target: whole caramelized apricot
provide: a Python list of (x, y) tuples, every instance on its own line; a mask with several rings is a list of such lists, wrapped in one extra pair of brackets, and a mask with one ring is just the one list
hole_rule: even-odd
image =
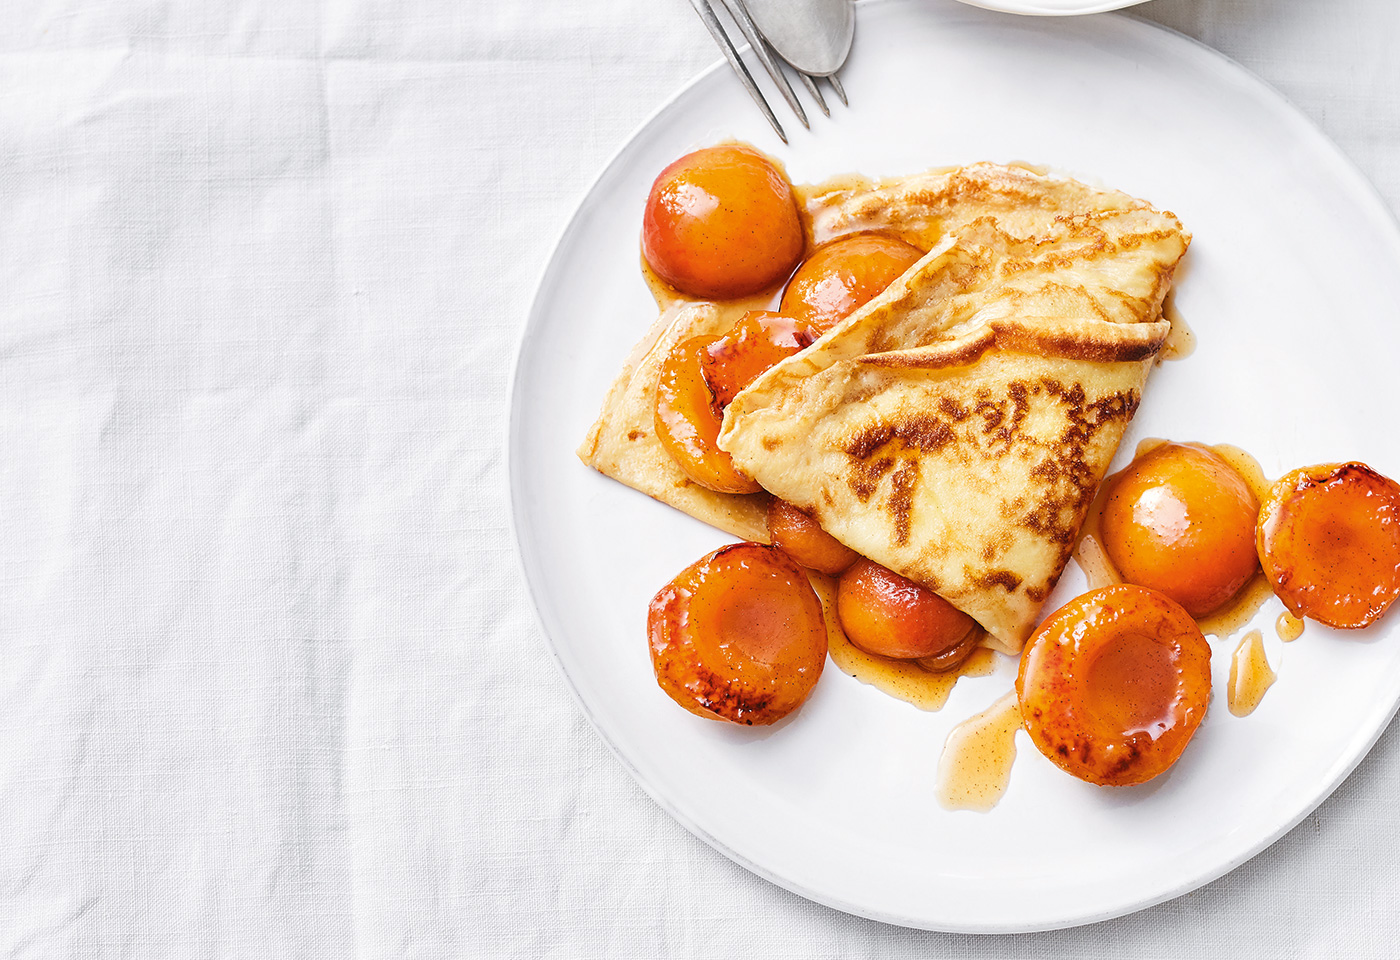
[(648, 610), (648, 630), (652, 662), (659, 685), (679, 705), (699, 716), (747, 725), (772, 723), (801, 706), (821, 675), (827, 652), (827, 636), (821, 603), (802, 569), (777, 549), (754, 543), (740, 543), (720, 548), (687, 568), (656, 594)]
[(1165, 443), (1139, 458), (1111, 482), (1101, 521), (1105, 551), (1125, 581), (1159, 590), (1183, 606), (1194, 617), (1209, 614), (1234, 597), (1259, 568), (1253, 541), (1258, 505), (1247, 483), (1223, 458), (1206, 448), (1193, 444)]
[(1211, 691), (1210, 648), (1191, 616), (1177, 603), (1158, 591), (1120, 583), (1084, 594), (1055, 612), (1040, 627), (1023, 651), (1016, 687), (1025, 728), (1042, 754), (1072, 775), (1098, 785), (1140, 784), (1164, 772), (1176, 762), (1205, 715)]
[(810, 515), (789, 503), (775, 497), (770, 502), (767, 512), (767, 527), (772, 544), (803, 566), (830, 575), (838, 575), (851, 566), (858, 558), (857, 554), (826, 532)]
[(824, 332), (879, 294), (924, 255), (919, 249), (895, 237), (873, 232), (863, 232), (842, 237), (822, 245), (799, 268), (789, 281), (781, 302), (780, 312), (812, 325), (819, 332)]
[(731, 299), (751, 295), (778, 284), (792, 271), (804, 250), (805, 236), (791, 184), (772, 162), (754, 149), (732, 144), (702, 149), (686, 155), (665, 168), (653, 184), (644, 211), (642, 245), (644, 257), (656, 274), (686, 295), (707, 299)]
[(696, 337), (677, 343), (660, 367), (656, 396), (655, 426), (659, 440), (681, 469), (695, 482), (719, 492), (741, 494), (759, 492), (759, 485), (736, 470), (729, 454), (719, 449), (716, 442), (722, 425), (724, 409), (738, 392), (778, 361), (805, 348), (813, 340), (806, 328), (783, 316), (765, 311), (751, 311), (726, 335)]
[(1304, 467), (1289, 473), (1273, 484), (1260, 511), (1256, 546), (1266, 575), (1276, 594), (1294, 616), (1307, 617), (1337, 628), (1361, 628), (1377, 620), (1400, 595), (1400, 485), (1359, 462)]
[(957, 646), (976, 630), (976, 622), (940, 597), (916, 583), (866, 558), (860, 558), (839, 577), (837, 597), (837, 613), (842, 627), (851, 643), (869, 653), (893, 659), (933, 658)]

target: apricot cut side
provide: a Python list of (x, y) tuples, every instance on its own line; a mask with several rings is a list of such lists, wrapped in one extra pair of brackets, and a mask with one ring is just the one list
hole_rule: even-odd
[(755, 543), (741, 543), (720, 548), (685, 569), (653, 597), (648, 612), (648, 632), (652, 662), (659, 686), (679, 705), (698, 716), (746, 725), (768, 725), (793, 712), (806, 700), (821, 675), (827, 652), (827, 634), (821, 604), (804, 571), (778, 549)]
[(860, 558), (842, 574), (838, 583), (837, 610), (842, 629), (852, 644), (869, 653), (887, 658), (919, 660), (938, 657), (967, 640), (978, 628), (973, 619), (918, 583), (866, 558)]
[(828, 533), (806, 512), (775, 496), (770, 502), (766, 515), (768, 532), (772, 543), (804, 567), (834, 576), (841, 574), (858, 559), (858, 555)]
[(1273, 484), (1261, 508), (1257, 528), (1257, 547), (1262, 566), (1274, 591), (1294, 616), (1310, 618), (1334, 628), (1363, 628), (1382, 616), (1400, 594), (1400, 485), (1360, 462), (1306, 466), (1288, 473)]
[(1040, 626), (1023, 651), (1016, 687), (1025, 729), (1040, 752), (1065, 771), (1090, 783), (1116, 786), (1143, 783), (1165, 772), (1177, 761), (1205, 715), (1211, 692), (1210, 647), (1193, 619), (1182, 606), (1158, 591), (1120, 583), (1083, 594), (1054, 613)]

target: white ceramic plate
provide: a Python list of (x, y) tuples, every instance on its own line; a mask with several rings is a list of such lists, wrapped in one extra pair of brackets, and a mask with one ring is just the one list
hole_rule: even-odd
[(961, 0), (961, 2), (993, 11), (1036, 16), (1064, 16), (1090, 14), (1121, 9), (1144, 2), (1144, 0)]
[[(783, 160), (797, 182), (849, 171), (888, 175), (977, 160), (1030, 160), (1119, 188), (1175, 211), (1196, 237), (1180, 278), (1177, 305), (1200, 339), (1195, 355), (1157, 369), (1115, 466), (1146, 436), (1233, 443), (1253, 453), (1271, 476), (1305, 463), (1355, 458), (1400, 475), (1393, 364), (1400, 351), (1400, 233), (1378, 196), (1329, 142), (1270, 88), (1212, 51), (1153, 25), (1120, 16), (1047, 20), (1009, 18), (948, 2), (891, 0), (862, 7), (859, 39), (844, 76), (853, 106), (782, 147), (732, 77), (718, 67), (700, 78), (650, 119), (604, 170), (568, 226), (543, 277), (518, 356), (509, 439), (514, 518), (521, 557), (546, 635), (586, 714), (647, 791), (690, 830), (757, 874), (837, 909), (905, 925), (955, 931), (1021, 931), (1072, 925), (1122, 914), (1191, 890), (1255, 855), (1312, 810), (1362, 758), (1395, 711), (1400, 681), (1400, 614), (1357, 637), (1310, 625), (1302, 640), (1284, 646), (1271, 630), (1280, 605), (1272, 599), (1255, 619), (1280, 678), (1253, 716), (1235, 719), (1222, 702), (1233, 643), (1215, 643), (1216, 700), (1195, 740), (1172, 773), (1140, 788), (1096, 789), (1059, 772), (1022, 735), (1008, 794), (991, 814), (943, 812), (933, 800), (936, 763), (948, 729), (1008, 691), (1015, 667), (1008, 657), (997, 675), (962, 681), (942, 713), (923, 713), (829, 668), (803, 711), (775, 728), (749, 731), (695, 718), (670, 702), (653, 681), (644, 635), (646, 603), (671, 576), (727, 538), (582, 466), (573, 455), (628, 351), (656, 316), (638, 269), (638, 236), (645, 196), (656, 172), (689, 149), (732, 137), (751, 141)], [(1083, 580), (1072, 564), (1047, 610), (1081, 591)]]

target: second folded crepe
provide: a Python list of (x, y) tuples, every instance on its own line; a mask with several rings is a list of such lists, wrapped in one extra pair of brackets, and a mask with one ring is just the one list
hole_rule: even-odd
[(1123, 194), (1014, 170), (1014, 187), (1027, 191), (1004, 218), (992, 213), (953, 229), (901, 279), (806, 350), (769, 370), (729, 405), (718, 444), (766, 490), (811, 513), (824, 529), (861, 554), (923, 584), (978, 621), (1002, 650), (1018, 651), (1069, 557), (1086, 512), (1141, 398), (1154, 358), (1170, 331), (1160, 308), (1189, 239), (1177, 219)]

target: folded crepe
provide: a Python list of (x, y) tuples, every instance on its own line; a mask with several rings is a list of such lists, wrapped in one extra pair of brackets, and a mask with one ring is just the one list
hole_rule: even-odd
[(730, 494), (713, 491), (693, 481), (675, 462), (655, 434), (656, 387), (662, 362), (677, 342), (697, 336), (726, 333), (743, 312), (732, 305), (679, 299), (667, 306), (645, 338), (634, 349), (606, 397), (600, 415), (577, 452), (581, 460), (606, 475), (741, 539), (765, 543), (769, 541), (766, 525), (767, 494)]
[[(924, 585), (978, 621), (1001, 650), (1018, 651), (1067, 561), (1091, 501), (1137, 406), (1156, 354), (1171, 329), (1161, 317), (1161, 304), (1190, 239), (1176, 219), (1128, 196), (1022, 170), (981, 166), (936, 175), (912, 199), (922, 229), (942, 230), (942, 240), (898, 281), (803, 352), (774, 366), (729, 405), (718, 444), (765, 489), (811, 513), (823, 528), (855, 551)], [(850, 221), (879, 226), (889, 209), (864, 196), (845, 202)], [(962, 201), (981, 213), (969, 220)]]
[[(1160, 305), (1189, 239), (1175, 218), (1128, 196), (1024, 168), (983, 163), (876, 182), (846, 178), (799, 190), (814, 243), (866, 229), (893, 233), (930, 252), (884, 294), (848, 318), (806, 351), (769, 371), (731, 403), (720, 442), (764, 488), (810, 511), (824, 528), (859, 552), (930, 587), (980, 622), (1000, 649), (1016, 652), (1064, 565), (1093, 494), (1135, 409), (1154, 354), (1168, 331)], [(577, 455), (596, 470), (737, 537), (766, 543), (766, 494), (738, 495), (713, 492), (689, 479), (654, 436), (655, 390), (660, 364), (675, 343), (694, 336), (726, 332), (752, 303), (712, 303), (659, 295), (662, 315), (625, 363)]]

